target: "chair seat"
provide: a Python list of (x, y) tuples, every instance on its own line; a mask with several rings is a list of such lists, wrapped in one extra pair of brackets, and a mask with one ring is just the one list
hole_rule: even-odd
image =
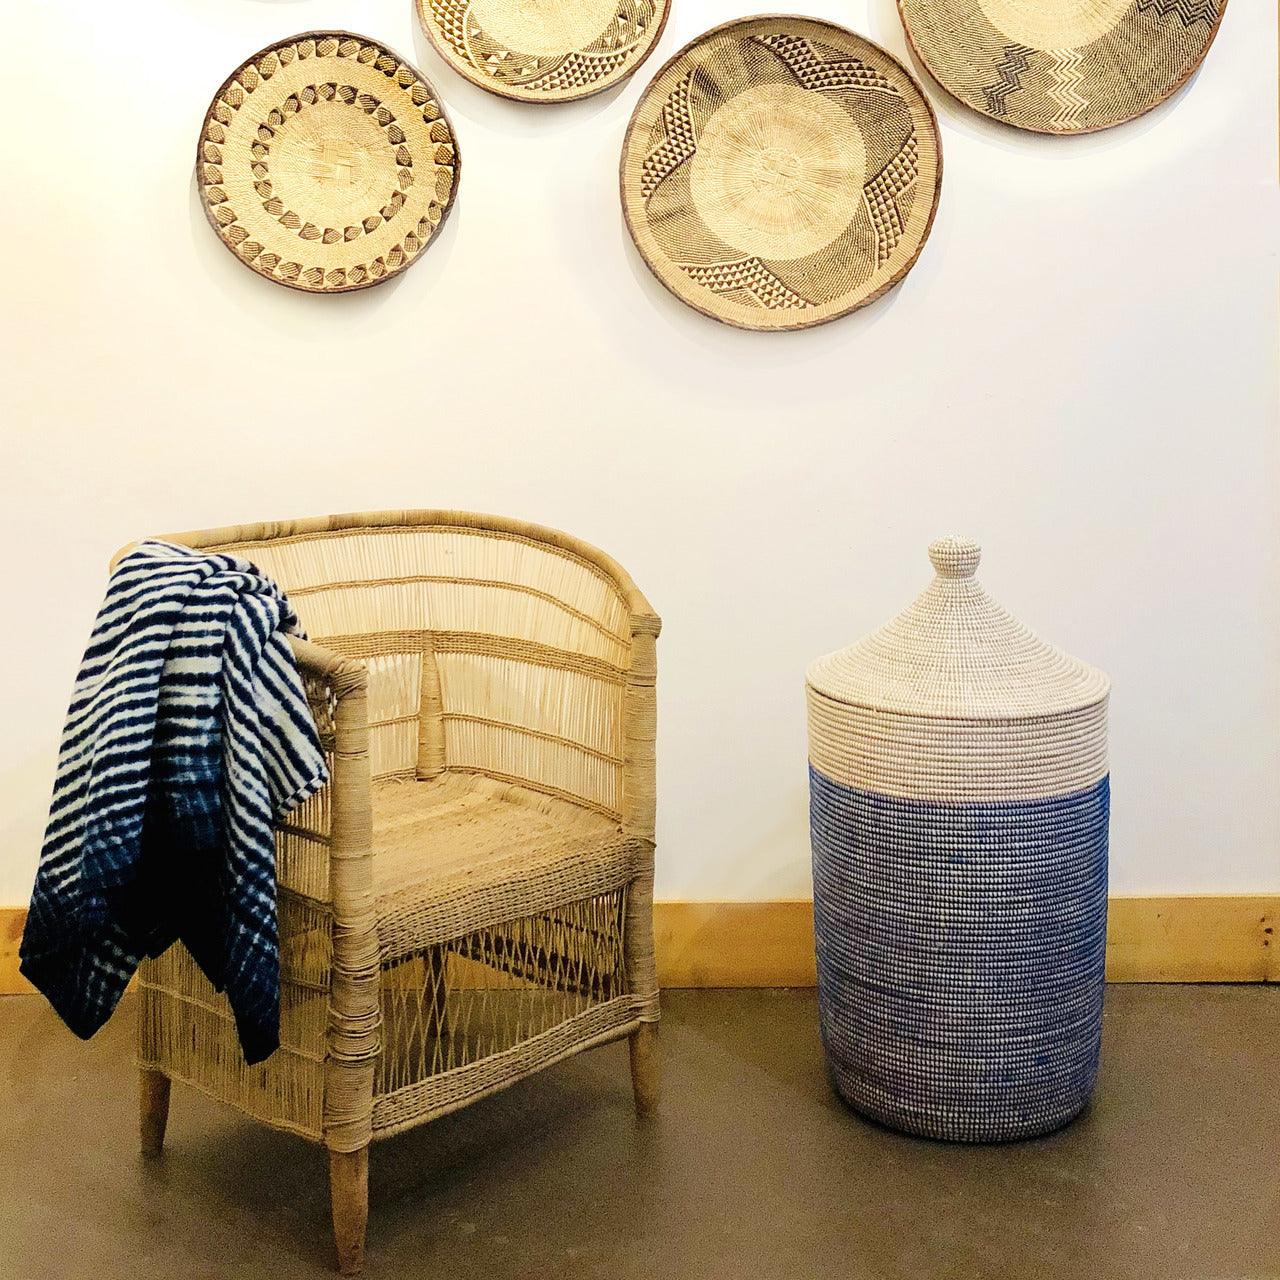
[(571, 802), (479, 775), (448, 773), (429, 781), (384, 781), (373, 787), (373, 871), (380, 947), (384, 963), (493, 925), (615, 890), (633, 877), (648, 853), (642, 841), (625, 835), (617, 821)]

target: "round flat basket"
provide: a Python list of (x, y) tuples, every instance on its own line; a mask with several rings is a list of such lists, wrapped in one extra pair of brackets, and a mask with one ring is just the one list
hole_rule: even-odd
[(942, 162), (934, 115), (917, 82), (890, 54), (845, 28), (799, 16), (760, 16), (732, 22), (700, 36), (667, 63), (644, 92), (630, 122), (621, 157), (621, 196), (629, 232), (653, 273), (677, 297), (711, 318), (752, 330), (799, 329), (822, 323), (869, 303), (899, 281), (915, 262), (927, 237), (939, 197)]
[(473, 83), (498, 95), (529, 102), (562, 102), (590, 96), (627, 79), (651, 53), (665, 25), (671, 0), (416, 0), (420, 21), (431, 42), (446, 61)]
[(460, 163), (453, 132), (434, 93), (418, 71), (377, 42), (345, 32), (311, 32), (280, 41), (252, 56), (219, 88), (203, 123), (197, 161), (197, 183), (208, 220), (223, 243), (256, 272), (278, 283), (317, 294), (347, 291), (378, 284), (410, 266), (430, 243), (455, 199)]
[(929, 72), (954, 97), (983, 114), (1021, 129), (1054, 134), (1086, 133), (1122, 124), (1156, 107), (1189, 79), (1206, 55), (1219, 26), (1226, 0), (897, 0), (910, 43)]

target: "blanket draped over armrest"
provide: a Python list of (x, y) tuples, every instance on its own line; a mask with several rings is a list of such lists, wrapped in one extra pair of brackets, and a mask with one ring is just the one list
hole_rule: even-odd
[(287, 636), (301, 634), (295, 613), (279, 587), (245, 560), (149, 540), (124, 556), (113, 573), (77, 678), (62, 739), (49, 821), (21, 948), (21, 971), (43, 993), (74, 1032), (87, 1039), (108, 1019), (141, 960), (181, 940), (214, 986), (228, 995), (247, 1062), (268, 1057), (279, 1044), (279, 946), (273, 824), (327, 781), (325, 760)]

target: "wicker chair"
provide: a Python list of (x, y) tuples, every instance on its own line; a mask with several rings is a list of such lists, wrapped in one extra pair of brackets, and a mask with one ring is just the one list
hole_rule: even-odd
[(469, 1104), (580, 1050), (628, 1036), (635, 1105), (642, 1115), (656, 1102), (658, 999), (652, 945), (655, 647), (660, 621), (625, 572), (607, 556), (559, 532), (511, 521), (456, 512), (414, 511), (355, 515), (170, 535), (191, 547), (232, 551), (252, 560), (288, 591), (312, 640), (294, 645), (331, 766), (331, 784), (292, 815), (277, 835), (281, 969), (281, 1048), (262, 1065), (245, 1066), (227, 1002), (211, 988), (181, 944), (144, 966), (140, 976), (141, 1135), (144, 1153), (161, 1151), (172, 1078), (185, 1081), (265, 1122), (328, 1147), (335, 1238), (342, 1272), (360, 1269), (366, 1232), (368, 1144)]

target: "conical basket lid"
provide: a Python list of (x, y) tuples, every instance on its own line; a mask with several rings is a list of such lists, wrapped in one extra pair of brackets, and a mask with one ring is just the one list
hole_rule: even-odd
[(1011, 719), (1055, 715), (1091, 706), (1108, 696), (1109, 680), (1103, 673), (1043, 641), (990, 597), (974, 576), (981, 553), (977, 542), (950, 536), (930, 544), (929, 554), (937, 576), (911, 606), (880, 630), (849, 647), (818, 659), (807, 669), (808, 686), (818, 694), (840, 703), (909, 715), (976, 720)]

